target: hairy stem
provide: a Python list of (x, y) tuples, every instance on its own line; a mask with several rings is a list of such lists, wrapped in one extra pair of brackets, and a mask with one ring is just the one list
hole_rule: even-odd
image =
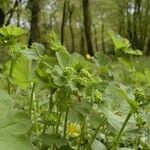
[[(58, 135), (60, 123), (62, 114), (60, 111), (58, 118), (57, 124), (56, 127), (55, 134)], [(52, 149), (53, 150), (57, 149), (56, 148), (56, 144), (53, 144)]]
[(64, 128), (64, 139), (66, 136), (67, 124), (68, 117), (69, 107), (68, 107), (66, 111), (65, 115)]
[(56, 128), (56, 135), (58, 135), (59, 127), (61, 119), (62, 113), (60, 112), (59, 114), (57, 123)]
[(52, 89), (51, 91), (51, 95), (49, 101), (49, 112), (51, 112), (53, 108), (53, 96), (56, 90), (57, 89)]
[(99, 130), (104, 124), (106, 120), (105, 115), (102, 119), (102, 120), (98, 127), (95, 131), (95, 132), (92, 137), (89, 141), (89, 142), (85, 148), (86, 149), (90, 149), (90, 148), (96, 137), (99, 131)]
[(12, 77), (13, 71), (15, 61), (12, 57), (11, 59), (11, 63), (9, 73), (8, 86), (8, 92), (9, 96), (11, 92), (11, 85), (10, 78)]
[[(54, 105), (53, 104), (53, 96), (56, 90), (57, 89), (53, 89), (52, 91), (51, 89), (51, 94), (49, 99), (49, 103), (48, 112), (46, 113), (51, 113)], [(46, 120), (44, 123), (43, 134), (46, 132), (47, 124)]]
[(129, 112), (121, 128), (116, 137), (113, 141), (113, 143), (112, 150), (116, 150), (116, 148), (120, 140), (122, 134), (129, 120), (133, 113), (134, 112), (130, 111)]
[(32, 115), (33, 103), (34, 94), (35, 88), (35, 83), (31, 83), (31, 95), (30, 100), (29, 111), (30, 117)]
[(34, 103), (35, 99), (33, 99), (34, 113), (35, 126), (36, 136), (38, 140), (38, 114), (37, 105), (38, 104)]
[(85, 127), (86, 117), (84, 117), (84, 119), (82, 123), (81, 132), (78, 145), (77, 150), (80, 150), (81, 146), (81, 143), (84, 137), (84, 131)]

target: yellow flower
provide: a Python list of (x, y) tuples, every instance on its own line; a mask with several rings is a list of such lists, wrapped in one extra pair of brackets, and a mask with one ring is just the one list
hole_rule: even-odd
[(69, 136), (73, 137), (77, 137), (79, 134), (80, 127), (79, 126), (77, 123), (68, 123), (67, 130)]
[(86, 56), (86, 59), (91, 59), (91, 56), (88, 54), (86, 54), (85, 58)]

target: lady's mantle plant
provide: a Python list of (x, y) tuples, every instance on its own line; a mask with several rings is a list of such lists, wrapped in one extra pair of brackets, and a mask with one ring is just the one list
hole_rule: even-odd
[[(149, 104), (145, 105), (148, 101), (147, 96), (139, 90), (116, 80), (116, 74), (113, 70), (113, 61), (108, 58), (103, 54), (97, 53), (95, 57), (91, 57), (85, 58), (77, 53), (69, 54), (65, 48), (61, 45), (54, 32), (49, 33), (47, 37), (47, 43), (45, 47), (41, 44), (35, 43), (29, 48), (17, 40), (25, 31), (16, 27), (8, 26), (0, 29), (1, 39), (1, 44), (8, 49), (8, 53), (10, 56), (10, 60), (0, 65), (0, 74), (1, 82), (5, 85), (1, 93), (3, 106), (0, 113), (4, 121), (0, 127), (1, 134), (5, 135), (4, 138), (10, 142), (7, 146), (0, 141), (0, 147), (3, 146), (3, 149), (10, 150), (12, 147), (11, 143), (15, 144), (14, 150), (21, 149), (27, 150), (32, 149), (31, 143), (27, 140), (25, 135), (28, 131), (33, 147), (37, 149), (46, 150), (50, 149), (55, 150), (72, 150), (84, 150), (88, 149), (97, 150), (101, 149), (103, 150), (110, 149), (114, 150), (124, 148), (149, 148), (148, 138), (149, 128), (149, 122), (147, 118), (149, 111)], [(128, 55), (141, 55), (140, 51), (132, 51), (128, 41), (111, 32), (110, 34), (115, 46), (116, 57), (125, 57)], [(30, 130), (30, 122), (28, 116), (21, 112), (17, 112), (21, 110), (22, 111), (26, 111), (32, 121), (32, 126)], [(12, 108), (12, 99), (9, 95), (15, 98), (15, 106)], [(140, 138), (141, 133), (144, 134), (144, 140)], [(3, 131), (4, 125), (10, 125), (10, 127), (7, 126)], [(137, 131), (135, 136), (133, 131)], [(13, 108), (18, 111), (12, 111)], [(19, 147), (22, 143), (22, 148)]]

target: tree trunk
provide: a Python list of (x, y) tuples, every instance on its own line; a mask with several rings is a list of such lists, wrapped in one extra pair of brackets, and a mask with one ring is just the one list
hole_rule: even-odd
[[(59, 33), (59, 28), (57, 20), (55, 14), (56, 14), (58, 10), (57, 6), (58, 8), (56, 0), (51, 7), (52, 7), (51, 10), (52, 8), (52, 13), (50, 14), (50, 18), (48, 26), (48, 29), (52, 30), (56, 29)], [(55, 28), (54, 29), (54, 27), (55, 27)]]
[(135, 0), (134, 3), (134, 7), (133, 22), (133, 43), (132, 43), (134, 48), (140, 48), (140, 45), (138, 35), (138, 28), (140, 15), (141, 1), (142, 0)]
[(20, 1), (17, 8), (17, 26), (20, 27), (20, 22), (21, 10), (21, 4), (22, 0), (20, 0)]
[(69, 26), (71, 35), (71, 39), (72, 51), (73, 53), (75, 51), (75, 47), (74, 38), (73, 28), (72, 23), (72, 17), (74, 9), (74, 6), (70, 7), (70, 4), (68, 3), (69, 17)]
[(148, 18), (150, 17), (149, 15), (150, 9), (150, 1), (148, 0), (146, 2), (146, 9), (144, 15), (144, 24), (142, 29), (142, 33), (141, 40), (142, 48), (143, 46), (145, 51), (146, 49), (146, 45), (145, 47), (146, 44), (148, 33), (149, 22)]
[(64, 39), (65, 29), (64, 31), (65, 27), (66, 19), (66, 14), (67, 2), (68, 1), (64, 0), (63, 11), (62, 19), (61, 30), (61, 42), (62, 46), (64, 43)]
[(81, 40), (80, 45), (80, 49), (83, 56), (86, 56), (86, 52), (87, 53), (85, 49), (85, 43), (84, 32), (81, 26), (80, 28), (80, 42)]
[(5, 19), (5, 15), (3, 9), (0, 8), (0, 27), (2, 27), (4, 23)]
[(89, 0), (82, 0), (83, 4), (83, 13), (84, 27), (84, 31), (86, 40), (87, 48), (88, 53), (92, 56), (94, 56), (94, 52), (92, 43), (92, 39), (91, 26), (90, 9), (89, 11)]
[(8, 20), (6, 22), (6, 26), (10, 24), (11, 22), (11, 20), (13, 16), (14, 12), (16, 8), (17, 6), (18, 8), (18, 6), (21, 1), (22, 0), (16, 0), (14, 4), (14, 5), (7, 14), (9, 14)]
[(98, 37), (97, 33), (96, 26), (97, 25), (93, 24), (94, 34), (95, 46), (96, 51), (98, 51)]
[(101, 14), (101, 22), (102, 20), (101, 29), (101, 34), (102, 40), (101, 38), (102, 42), (102, 50), (104, 54), (105, 52), (105, 47), (104, 34), (105, 27), (104, 24), (103, 11)]
[(30, 33), (29, 41), (28, 43), (30, 47), (32, 43), (35, 42), (39, 42), (40, 40), (39, 26), (40, 12), (40, 0), (36, 1), (38, 0), (29, 0), (29, 8), (31, 12), (31, 18)]
[(115, 0), (116, 4), (117, 4), (119, 13), (118, 26), (118, 33), (123, 36), (124, 36), (125, 30), (125, 16), (126, 12), (125, 14), (126, 6), (126, 4), (119, 0)]
[(128, 1), (127, 14), (127, 32), (129, 41), (132, 43), (133, 39), (132, 27), (131, 18), (131, 14), (130, 13), (132, 8), (131, 7), (130, 1)]

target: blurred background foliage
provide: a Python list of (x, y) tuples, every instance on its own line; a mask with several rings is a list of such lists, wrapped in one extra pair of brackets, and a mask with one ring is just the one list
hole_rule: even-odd
[[(28, 30), (28, 34), (22, 39), (30, 45), (34, 42), (40, 42), (46, 45), (47, 34), (53, 29), (57, 34), (62, 44), (66, 47), (69, 52), (78, 52), (84, 55), (88, 53), (93, 56), (96, 51), (112, 54), (113, 46), (108, 35), (108, 30), (112, 30), (124, 37), (128, 39), (131, 43), (134, 49), (140, 49), (146, 55), (150, 54), (150, 0), (0, 0), (0, 26), (7, 25), (16, 25), (24, 28)], [(0, 52), (0, 56), (4, 55), (3, 49), (1, 47)]]

